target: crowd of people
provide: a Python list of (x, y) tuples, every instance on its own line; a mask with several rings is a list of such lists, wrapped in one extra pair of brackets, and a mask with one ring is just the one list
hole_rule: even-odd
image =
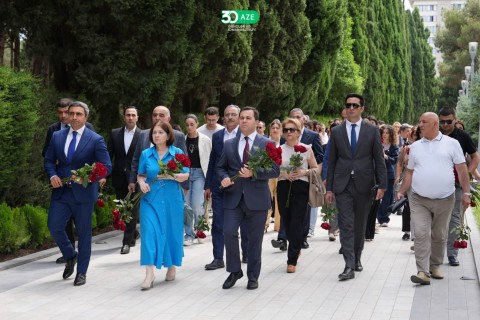
[[(470, 203), (469, 173), (478, 179), (480, 175), (476, 169), (480, 159), (470, 136), (460, 127), (454, 108), (444, 108), (437, 114), (429, 112), (422, 115), (418, 125), (394, 123), (390, 126), (372, 116), (364, 118), (365, 102), (360, 94), (348, 94), (340, 117), (325, 123), (319, 123), (303, 113), (300, 108), (293, 108), (284, 120), (260, 121), (259, 111), (252, 107), (225, 106), (222, 121), (218, 107), (208, 107), (204, 113), (204, 125), (193, 113), (184, 116), (186, 135), (171, 125), (170, 110), (164, 106), (154, 107), (152, 114), (152, 128), (144, 130), (138, 129), (138, 109), (131, 105), (123, 110), (124, 126), (112, 130), (107, 144), (88, 121), (89, 109), (85, 103), (65, 98), (57, 103), (58, 122), (49, 126), (43, 151), (45, 170), (53, 188), (49, 212), (48, 227), (62, 254), (56, 263), (66, 263), (62, 278), (67, 279), (77, 270), (74, 286), (84, 285), (91, 252), (91, 219), (99, 188), (110, 180), (118, 200), (130, 193), (142, 193), (140, 204), (131, 210), (131, 220), (126, 223), (120, 254), (128, 254), (139, 238), (141, 242), (140, 263), (146, 270), (145, 279), (140, 288), (147, 291), (154, 286), (155, 269), (167, 268), (166, 281), (175, 281), (177, 267), (182, 265), (184, 246), (191, 246), (198, 240), (194, 229), (210, 205), (212, 210), (211, 231), (213, 260), (204, 266), (207, 271), (225, 268), (229, 274), (222, 289), (232, 288), (243, 275), (242, 263), (246, 264), (247, 290), (258, 289), (262, 262), (262, 241), (272, 218), (278, 235), (271, 243), (273, 247), (286, 252), (286, 273), (296, 273), (301, 251), (310, 248), (308, 238), (314, 236), (319, 208), (312, 208), (309, 203), (309, 177), (311, 172), (320, 172), (326, 188), (325, 205), (334, 206), (338, 212), (329, 222), (332, 227), (326, 235), (331, 242), (340, 237), (340, 253), (344, 256), (345, 268), (337, 277), (342, 281), (355, 278), (355, 273), (363, 270), (361, 259), (365, 241), (372, 241), (382, 227), (388, 227), (390, 215), (396, 213), (402, 215), (402, 240), (413, 240), (418, 273), (411, 277), (412, 282), (424, 285), (430, 284), (430, 278), (443, 279), (441, 267), (446, 250), (450, 266), (458, 266), (458, 249), (452, 245), (458, 237), (451, 231), (458, 227), (463, 213)], [(98, 181), (91, 181), (86, 187), (74, 182), (71, 171), (96, 162), (104, 163), (109, 176)], [(281, 151), (281, 163), (273, 163), (268, 169), (249, 165), (249, 161), (265, 150), (270, 143)], [(189, 162), (176, 171), (170, 164), (187, 157)], [(185, 207), (193, 208), (193, 217), (184, 217)], [(76, 251), (73, 224), (78, 235), (78, 247)]]

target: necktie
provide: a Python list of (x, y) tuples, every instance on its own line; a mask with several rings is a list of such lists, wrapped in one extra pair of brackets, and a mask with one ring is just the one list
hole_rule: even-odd
[(245, 136), (245, 140), (246, 142), (245, 147), (243, 152), (242, 163), (244, 166), (247, 163), (248, 159), (249, 147), (249, 143), (248, 136)]
[(73, 136), (73, 137), (69, 145), (67, 155), (67, 161), (70, 162), (71, 162), (71, 160), (75, 151), (76, 144), (76, 140), (77, 132), (75, 131), (72, 132)]
[(351, 147), (352, 157), (355, 152), (357, 141), (355, 128), (356, 126), (356, 124), (352, 124), (351, 127)]

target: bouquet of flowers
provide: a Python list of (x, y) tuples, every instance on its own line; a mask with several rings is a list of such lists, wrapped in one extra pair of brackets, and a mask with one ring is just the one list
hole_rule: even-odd
[(98, 198), (96, 202), (97, 207), (102, 208), (105, 206), (105, 198), (103, 194), (103, 188), (101, 188), (100, 191), (99, 195), (98, 193)]
[(200, 239), (205, 239), (206, 237), (204, 231), (209, 231), (210, 229), (209, 222), (208, 224), (208, 219), (205, 218), (205, 216), (200, 216), (199, 220), (196, 226), (195, 227), (196, 233), (196, 237)]
[(75, 170), (71, 170), (72, 176), (62, 179), (62, 183), (67, 183), (70, 181), (80, 184), (85, 188), (87, 187), (89, 183), (93, 183), (103, 178), (107, 175), (107, 169), (104, 164), (100, 162), (96, 162), (91, 165), (87, 164), (81, 168)]
[[(124, 199), (116, 199), (112, 200), (116, 203), (116, 208), (112, 212), (112, 219), (114, 224), (114, 228), (120, 231), (124, 224), (129, 222), (132, 218), (131, 213), (132, 209), (137, 206), (141, 198), (144, 194), (142, 192), (138, 192), (132, 196), (133, 193), (130, 191)], [(159, 175), (160, 174), (168, 175), (172, 176), (176, 173), (181, 173), (184, 167), (190, 167), (191, 163), (189, 157), (183, 154), (176, 154), (174, 159), (172, 159), (165, 164), (160, 160), (158, 162), (160, 169)], [(149, 184), (150, 186), (159, 179), (156, 176)]]
[[(294, 171), (301, 167), (303, 163), (303, 159), (301, 154), (306, 152), (307, 150), (305, 146), (299, 145), (295, 145), (294, 147), (294, 151), (295, 153), (290, 157), (289, 162), (289, 166), (280, 168), (284, 170), (289, 174), (293, 171)], [(291, 189), (292, 184), (290, 182), (290, 185), (287, 199), (286, 206), (288, 209), (289, 205), (289, 204)]]
[(326, 204), (324, 205), (323, 205), (321, 209), (322, 217), (322, 222), (320, 226), (322, 229), (329, 230), (331, 229), (331, 224), (330, 226), (329, 221), (334, 219), (336, 214), (338, 211), (338, 209), (332, 205)]
[[(281, 155), (283, 150), (279, 147), (277, 148), (273, 143), (269, 142), (266, 146), (266, 150), (260, 150), (260, 148), (256, 146), (253, 147), (256, 152), (254, 156), (249, 152), (250, 157), (247, 163), (248, 168), (252, 171), (254, 177), (256, 178), (259, 169), (264, 168), (267, 172), (271, 171), (274, 164), (281, 165), (282, 159)], [(238, 172), (237, 174), (230, 178), (232, 182), (236, 180), (239, 176)], [(224, 189), (221, 185), (219, 189)]]
[[(469, 234), (471, 230), (466, 221), (465, 214), (465, 210), (461, 214), (461, 219), (460, 226), (454, 229), (453, 232), (457, 235), (457, 239), (452, 246), (455, 248), (459, 248), (463, 249), (468, 247), (468, 243), (467, 241), (469, 238)], [(470, 187), (471, 196), (471, 200), (470, 207), (476, 207), (480, 202), (480, 187), (478, 184)]]

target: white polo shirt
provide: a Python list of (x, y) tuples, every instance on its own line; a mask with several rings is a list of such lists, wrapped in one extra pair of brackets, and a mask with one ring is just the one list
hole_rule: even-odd
[(465, 163), (466, 161), (460, 145), (458, 141), (443, 134), (439, 133), (432, 141), (424, 138), (412, 144), (410, 148), (408, 165), (407, 168), (413, 170), (412, 185), (412, 191), (421, 196), (432, 199), (440, 199), (448, 197), (455, 192), (455, 184), (453, 168), (455, 164)]

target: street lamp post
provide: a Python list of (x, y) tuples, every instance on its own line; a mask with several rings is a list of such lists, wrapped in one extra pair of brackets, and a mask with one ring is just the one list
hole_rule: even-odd
[(471, 72), (471, 66), (465, 66), (464, 71), (465, 69), (465, 75), (467, 80), (466, 80), (467, 82), (466, 91), (466, 95), (468, 98), (469, 94), (468, 81), (469, 81)]
[(461, 83), (463, 94), (462, 95), (466, 93), (468, 89), (468, 81), (466, 80), (462, 80)]

